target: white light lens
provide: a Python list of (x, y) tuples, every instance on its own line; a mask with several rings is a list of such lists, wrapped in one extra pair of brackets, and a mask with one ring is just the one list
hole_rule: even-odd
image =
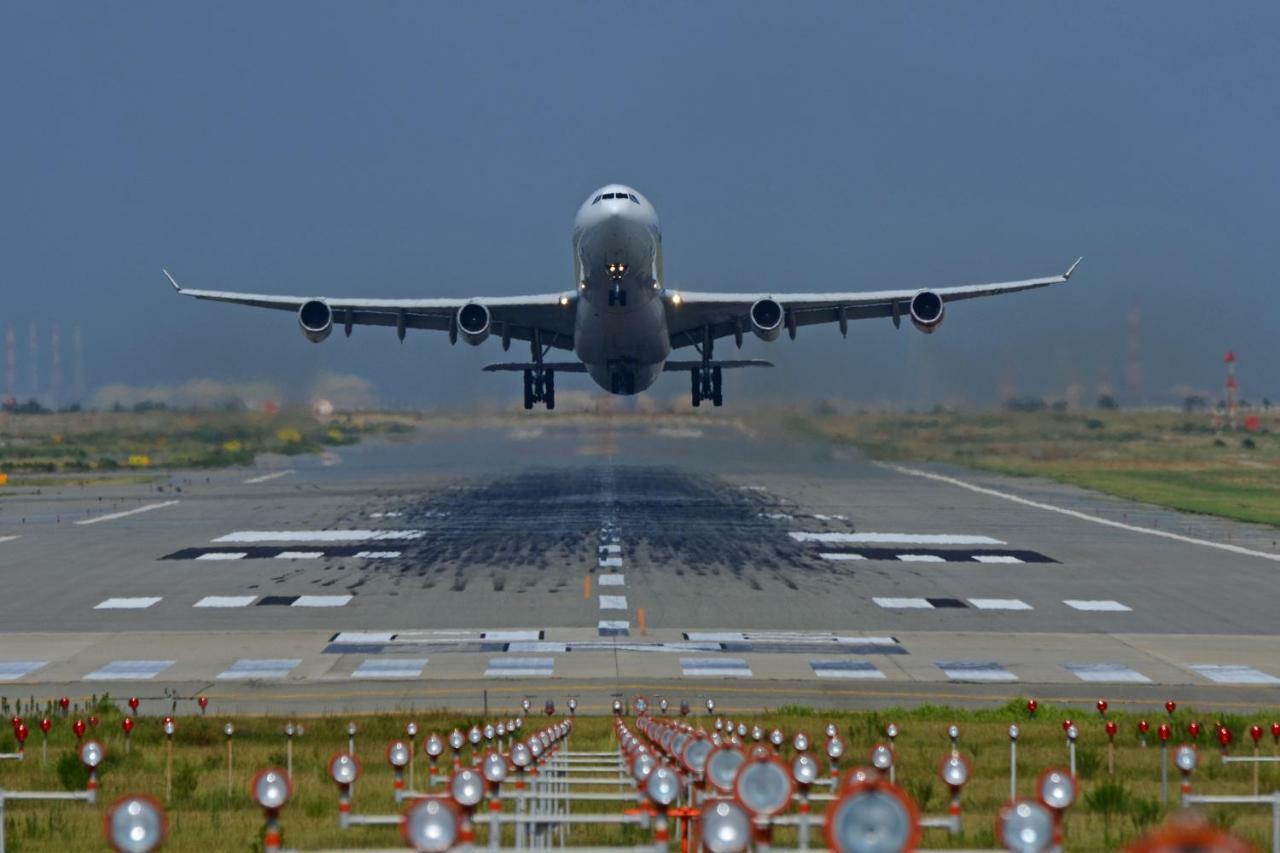
[(513, 745), (510, 752), (512, 763), (518, 768), (524, 768), (528, 766), (532, 763), (532, 754), (527, 744), (521, 741)]
[(1020, 732), (1018, 725), (1010, 725), (1008, 731), (1009, 738), (1012, 740), (1017, 740), (1019, 736)]
[(833, 849), (842, 853), (895, 853), (907, 849), (915, 831), (912, 815), (904, 802), (886, 791), (870, 788), (844, 795), (830, 810), (826, 821), (828, 840)]
[(233, 724), (229, 722), (224, 725), (224, 734), (228, 737), (232, 737), (234, 733), (234, 728)]
[(773, 728), (769, 735), (769, 740), (772, 745), (780, 748), (785, 741), (785, 737), (782, 731), (777, 728)]
[(444, 746), (443, 742), (437, 734), (433, 733), (428, 738), (425, 744), (425, 751), (430, 757), (435, 758), (442, 754)]
[(1190, 773), (1196, 769), (1197, 761), (1196, 749), (1189, 745), (1183, 745), (1178, 747), (1175, 753), (1175, 764), (1179, 770), (1185, 773)]
[(707, 759), (712, 749), (711, 743), (705, 739), (699, 738), (687, 744), (682, 753), (683, 759), (687, 767), (695, 773), (702, 773), (705, 769)]
[(793, 748), (798, 752), (803, 752), (809, 749), (810, 743), (809, 737), (804, 733), (797, 733), (793, 738)]
[(290, 794), (288, 781), (284, 772), (277, 769), (269, 769), (258, 774), (255, 778), (253, 786), (253, 795), (256, 802), (262, 809), (277, 810), (281, 808), (287, 803)]
[(940, 772), (941, 777), (946, 784), (954, 788), (962, 787), (969, 780), (969, 768), (966, 762), (960, 756), (951, 756), (943, 761)]
[(1074, 801), (1076, 794), (1076, 787), (1074, 781), (1069, 774), (1059, 771), (1050, 771), (1041, 778), (1039, 789), (1040, 800), (1049, 808), (1060, 810), (1068, 808)]
[(845, 750), (845, 746), (842, 740), (838, 738), (830, 738), (826, 744), (826, 751), (829, 758), (836, 759), (842, 756)]
[(451, 748), (455, 750), (461, 749), (465, 742), (465, 738), (459, 730), (455, 729), (449, 734), (449, 743)]
[(651, 754), (643, 753), (636, 757), (632, 766), (632, 776), (638, 782), (645, 782), (656, 765), (656, 760)]
[(482, 771), (485, 779), (491, 783), (499, 784), (507, 779), (507, 763), (504, 757), (497, 753), (490, 752), (485, 756), (482, 767)]
[(882, 744), (876, 746), (872, 751), (870, 757), (873, 766), (880, 770), (888, 770), (893, 764), (893, 751), (887, 746)]
[(158, 848), (166, 836), (167, 824), (164, 813), (159, 804), (145, 796), (129, 795), (116, 802), (107, 812), (107, 825), (108, 843), (119, 853), (147, 853)]
[(1051, 812), (1041, 804), (1028, 800), (1019, 800), (1002, 811), (999, 828), (1001, 841), (1006, 849), (1015, 853), (1042, 853), (1053, 846), (1053, 818)]
[(792, 791), (792, 781), (788, 770), (781, 764), (773, 759), (748, 763), (740, 770), (735, 781), (735, 792), (739, 800), (756, 816), (770, 816), (776, 814), (788, 805)]
[(88, 768), (93, 769), (97, 768), (102, 762), (104, 755), (104, 750), (101, 744), (95, 741), (90, 740), (85, 742), (81, 745), (79, 754), (81, 762)]
[(402, 837), (412, 849), (421, 853), (437, 853), (455, 848), (459, 833), (459, 823), (457, 814), (443, 801), (437, 798), (424, 798), (412, 803), (404, 813), (401, 826)]
[(340, 785), (350, 785), (358, 778), (359, 769), (356, 760), (350, 755), (343, 753), (332, 758), (329, 767), (330, 775), (334, 782)]
[(703, 846), (711, 853), (740, 853), (748, 848), (750, 837), (750, 819), (746, 811), (731, 801), (718, 800), (709, 802), (703, 809), (701, 816)]
[(450, 791), (455, 801), (460, 805), (466, 807), (472, 807), (476, 805), (482, 800), (484, 791), (484, 781), (480, 774), (470, 769), (463, 769), (454, 774), (450, 781)]
[(649, 774), (645, 784), (646, 794), (657, 805), (665, 807), (674, 802), (679, 793), (679, 779), (673, 770), (666, 767), (657, 767)]
[(709, 782), (722, 793), (732, 793), (734, 779), (745, 760), (745, 755), (737, 749), (731, 748), (721, 748), (716, 750), (710, 755), (706, 764), (706, 775)]
[(477, 745), (481, 742), (483, 735), (481, 729), (477, 726), (473, 726), (468, 733), (468, 740), (473, 746)]
[(387, 756), (388, 761), (393, 767), (402, 768), (408, 765), (410, 758), (410, 751), (408, 746), (402, 741), (397, 740), (392, 742), (388, 747)]
[(800, 785), (812, 785), (817, 779), (820, 773), (818, 762), (811, 756), (804, 753), (796, 756), (792, 763), (792, 774), (796, 783)]

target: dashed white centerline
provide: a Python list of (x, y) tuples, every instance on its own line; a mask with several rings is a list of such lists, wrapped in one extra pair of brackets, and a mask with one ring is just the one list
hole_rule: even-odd
[(256, 484), (270, 481), (290, 474), (297, 473), (292, 469), (288, 469), (250, 478), (243, 481), (244, 484)]
[(597, 581), (598, 585), (603, 586), (625, 586), (625, 580), (624, 575), (614, 573), (598, 574)]
[(131, 510), (123, 511), (81, 520), (74, 522), (77, 525), (88, 525), (106, 521), (113, 520), (148, 512), (178, 504), (179, 500), (168, 501), (145, 505)]
[(625, 596), (601, 595), (599, 598), (600, 609), (605, 610), (627, 610), (627, 601)]

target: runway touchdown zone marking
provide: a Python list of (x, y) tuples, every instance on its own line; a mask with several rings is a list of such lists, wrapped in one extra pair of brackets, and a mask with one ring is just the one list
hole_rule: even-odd
[(160, 602), (163, 597), (117, 597), (106, 599), (95, 605), (94, 610), (121, 609), (146, 609)]
[(485, 677), (516, 678), (548, 678), (553, 676), (555, 658), (503, 658), (499, 657), (490, 659), (488, 666), (484, 673)]
[(1018, 680), (1017, 676), (997, 663), (993, 662), (947, 661), (940, 661), (935, 664), (953, 681), (1006, 682), (1013, 682)]
[(109, 663), (100, 669), (83, 676), (83, 680), (91, 681), (114, 680), (149, 680), (174, 665), (175, 660), (117, 660)]
[(1130, 612), (1132, 608), (1114, 600), (1064, 600), (1063, 603), (1070, 608), (1080, 611), (1093, 612)]
[(201, 608), (237, 608), (250, 606), (257, 600), (257, 596), (206, 596), (195, 603), (192, 607)]
[(352, 678), (387, 679), (418, 679), (428, 662), (428, 658), (371, 658), (362, 662), (352, 673)]
[(1066, 663), (1062, 667), (1082, 681), (1101, 683), (1131, 683), (1142, 684), (1151, 683), (1151, 679), (1127, 666), (1108, 663)]
[(868, 661), (821, 660), (811, 660), (810, 665), (816, 677), (830, 679), (853, 679), (862, 680), (886, 678), (885, 674)]
[(599, 605), (601, 610), (627, 610), (627, 601), (625, 596), (611, 595), (599, 595)]
[(1240, 665), (1190, 665), (1190, 669), (1198, 674), (1215, 683), (1233, 685), (1280, 685), (1280, 679), (1251, 667)]
[(341, 607), (350, 603), (354, 596), (350, 595), (295, 595), (291, 596), (283, 595), (265, 596), (257, 602), (257, 606), (279, 606), (320, 608), (327, 607)]
[(827, 544), (899, 544), (922, 545), (1006, 545), (1005, 541), (983, 535), (943, 534), (875, 533), (800, 532), (793, 531), (788, 534), (797, 542)]
[(215, 676), (219, 680), (282, 679), (287, 677), (291, 671), (301, 663), (301, 659), (237, 659), (228, 669)]
[(48, 665), (48, 661), (0, 661), (0, 682), (9, 682), (16, 681)]
[(752, 678), (753, 674), (744, 658), (681, 658), (680, 663), (683, 677), (711, 677)]
[(630, 636), (630, 622), (623, 620), (602, 620), (598, 622), (598, 636), (605, 637)]

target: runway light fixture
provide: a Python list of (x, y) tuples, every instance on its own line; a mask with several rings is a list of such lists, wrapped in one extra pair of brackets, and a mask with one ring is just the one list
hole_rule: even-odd
[(701, 814), (701, 835), (703, 847), (711, 853), (740, 853), (748, 848), (751, 836), (751, 820), (747, 812), (737, 803), (727, 800), (709, 800), (703, 808)]
[(708, 697), (705, 704), (708, 715), (713, 714), (716, 706), (714, 700)]
[(464, 768), (454, 773), (450, 780), (449, 789), (453, 800), (465, 809), (471, 809), (480, 803), (484, 795), (484, 779), (481, 774), (470, 768)]
[(444, 743), (437, 733), (431, 733), (424, 743), (424, 750), (429, 757), (434, 761), (443, 753)]
[(256, 804), (266, 812), (270, 814), (276, 813), (286, 805), (291, 795), (291, 786), (285, 771), (279, 768), (267, 768), (256, 774), (251, 784), (251, 794)]
[(969, 780), (971, 773), (969, 762), (961, 755), (952, 755), (942, 761), (939, 772), (942, 779), (953, 791), (963, 787)]
[(462, 818), (457, 809), (446, 797), (423, 797), (411, 802), (403, 813), (401, 824), (401, 837), (410, 848), (421, 853), (440, 853), (454, 848), (460, 841)]
[(645, 793), (654, 804), (663, 810), (671, 805), (679, 795), (680, 785), (679, 776), (670, 768), (663, 766), (654, 768), (645, 781)]
[(736, 775), (746, 759), (745, 754), (731, 746), (724, 746), (713, 751), (709, 756), (706, 763), (706, 777), (713, 787), (722, 793), (727, 794), (732, 793)]
[(741, 767), (735, 778), (734, 791), (736, 798), (755, 818), (769, 818), (785, 809), (790, 802), (794, 789), (794, 784), (788, 768), (775, 758), (768, 757), (752, 760)]
[(1075, 779), (1066, 771), (1051, 769), (1044, 772), (1037, 781), (1036, 789), (1039, 801), (1052, 810), (1060, 812), (1070, 807), (1074, 802), (1077, 795), (1077, 785)]
[(144, 794), (131, 794), (120, 798), (108, 808), (104, 821), (104, 834), (109, 845), (118, 853), (150, 853), (163, 843), (167, 835), (167, 818), (161, 805), (153, 798)]
[(1010, 740), (1015, 742), (1018, 740), (1020, 733), (1019, 727), (1015, 724), (1011, 724), (1008, 729), (1008, 736)]
[(631, 769), (633, 779), (638, 783), (642, 784), (646, 782), (648, 777), (658, 763), (652, 754), (645, 752), (637, 755), (633, 761)]
[(769, 742), (776, 748), (781, 748), (781, 747), (785, 741), (785, 736), (781, 729), (775, 728), (769, 732)]
[(810, 746), (810, 740), (807, 734), (799, 732), (792, 738), (792, 745), (794, 750), (798, 752), (804, 752), (808, 750)]
[(1044, 853), (1054, 846), (1054, 818), (1052, 812), (1042, 804), (1033, 800), (1021, 799), (1008, 804), (999, 812), (996, 827), (997, 838), (1005, 849), (1017, 853)]
[(915, 848), (919, 841), (920, 831), (916, 809), (909, 797), (898, 787), (882, 781), (873, 781), (856, 785), (843, 793), (827, 811), (824, 826), (828, 847), (838, 853), (894, 853)]
[(872, 749), (870, 755), (870, 760), (873, 766), (878, 770), (882, 772), (886, 772), (893, 766), (894, 760), (893, 750), (888, 746), (883, 744), (879, 744)]
[(530, 765), (533, 761), (533, 757), (528, 745), (523, 741), (517, 741), (510, 749), (511, 760), (513, 765), (518, 769), (522, 770)]
[(798, 755), (792, 760), (791, 769), (793, 778), (797, 785), (803, 787), (812, 786), (817, 780), (821, 772), (818, 762), (810, 755), (802, 753)]
[(1184, 775), (1188, 775), (1195, 770), (1198, 762), (1198, 757), (1196, 748), (1193, 745), (1185, 744), (1180, 746), (1175, 750), (1174, 757), (1174, 761), (1175, 765)]
[(713, 748), (712, 743), (703, 737), (696, 737), (686, 743), (681, 754), (682, 761), (689, 770), (696, 774), (702, 774), (705, 770), (707, 760)]
[(501, 754), (494, 752), (488, 752), (482, 762), (482, 773), (485, 779), (492, 785), (497, 786), (506, 780), (508, 769), (507, 761)]
[(338, 786), (349, 786), (355, 782), (359, 775), (360, 765), (357, 758), (346, 753), (339, 753), (331, 758), (328, 768), (330, 777)]
[(825, 748), (826, 753), (829, 758), (834, 761), (842, 757), (845, 751), (845, 743), (838, 737), (830, 737), (826, 743)]
[(408, 765), (410, 757), (410, 750), (407, 744), (399, 740), (394, 740), (389, 743), (387, 750), (387, 759), (393, 768), (402, 769)]

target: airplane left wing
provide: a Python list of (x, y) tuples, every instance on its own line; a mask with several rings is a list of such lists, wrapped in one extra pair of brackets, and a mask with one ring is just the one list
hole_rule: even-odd
[[(954, 301), (1005, 294), (1066, 283), (1082, 259), (1078, 259), (1064, 273), (1055, 276), (997, 283), (914, 290), (896, 290), (819, 294), (812, 293), (728, 294), (680, 291), (664, 295), (671, 347), (701, 346), (709, 339), (733, 336), (740, 342), (744, 332), (752, 331), (760, 320), (768, 321), (759, 324), (775, 337), (784, 328), (794, 339), (798, 326), (836, 322), (845, 333), (849, 319), (890, 318), (897, 326), (903, 316), (913, 319), (912, 309), (930, 307), (915, 301), (919, 297), (935, 296), (936, 318), (928, 315), (922, 327), (929, 331), (941, 322), (944, 305)], [(761, 305), (760, 316), (753, 318), (752, 311), (756, 305)]]
[(569, 350), (573, 348), (575, 294), (569, 292), (510, 297), (443, 298), (423, 299), (378, 299), (317, 296), (306, 297), (192, 289), (181, 286), (166, 269), (165, 274), (178, 294), (199, 299), (298, 313), (308, 303), (320, 303), (331, 312), (332, 325), (344, 327), (348, 335), (355, 324), (394, 327), (402, 340), (406, 329), (423, 329), (448, 332), (453, 340), (458, 336), (458, 313), (469, 305), (482, 306), (488, 313), (488, 324), (493, 335), (502, 339), (505, 348), (510, 340), (537, 341), (544, 346)]

